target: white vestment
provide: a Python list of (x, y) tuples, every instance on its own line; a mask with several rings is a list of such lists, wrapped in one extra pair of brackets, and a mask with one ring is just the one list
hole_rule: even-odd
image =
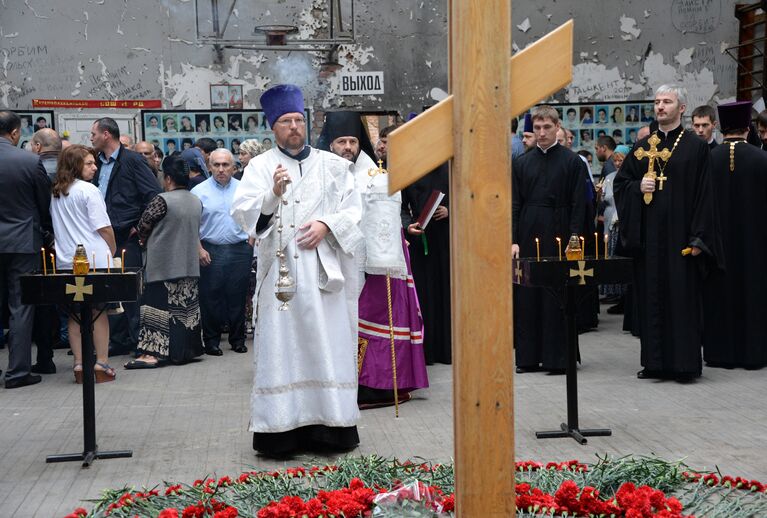
[(379, 168), (365, 152), (361, 151), (352, 169), (355, 176), (355, 183), (362, 200), (362, 221), (360, 226), (364, 235), (364, 252), (359, 262), (364, 273), (378, 275), (390, 275), (396, 278), (407, 279), (408, 275), (402, 245), (401, 228), (401, 193), (397, 192), (390, 197), (388, 193), (388, 174), (374, 174)]
[[(258, 254), (257, 283), (254, 305), (256, 316), (254, 347), (254, 381), (251, 402), (252, 411), (249, 431), (261, 433), (277, 433), (311, 425), (338, 427), (354, 427), (359, 417), (357, 402), (357, 277), (353, 253), (363, 240), (358, 225), (361, 214), (360, 198), (355, 188), (350, 162), (331, 153), (312, 149), (308, 157), (300, 162), (274, 148), (255, 157), (248, 163), (234, 197), (231, 214), (247, 233), (253, 236), (260, 214), (277, 214), (279, 200), (273, 193), (273, 174), (279, 164), (286, 168), (292, 180), (284, 197), (288, 202), (282, 209), (283, 243), (289, 269), (297, 284), (297, 290), (286, 311), (278, 311), (279, 303), (274, 294), (279, 265), (276, 256), (279, 245), (278, 220), (273, 217), (267, 228), (258, 233), (261, 239)], [(296, 243), (300, 225), (313, 220), (323, 221), (331, 231), (315, 250), (298, 249)]]

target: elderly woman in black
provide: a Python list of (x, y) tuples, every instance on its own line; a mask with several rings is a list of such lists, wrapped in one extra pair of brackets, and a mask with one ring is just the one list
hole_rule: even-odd
[(164, 193), (159, 194), (149, 203), (138, 224), (139, 240), (146, 248), (145, 288), (140, 307), (140, 328), (138, 350), (139, 356), (125, 365), (126, 369), (154, 368), (166, 363), (183, 364), (203, 354), (200, 319), (198, 283), (199, 277), (199, 229), (202, 207), (200, 200), (188, 191), (189, 172), (183, 159), (173, 156), (164, 161)]

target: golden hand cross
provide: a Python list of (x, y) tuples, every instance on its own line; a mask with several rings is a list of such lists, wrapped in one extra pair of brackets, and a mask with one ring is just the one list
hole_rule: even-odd
[[(659, 191), (663, 189), (663, 182), (668, 179), (662, 173), (660, 177), (657, 176), (654, 169), (656, 157), (666, 161), (671, 157), (671, 152), (666, 148), (660, 151), (657, 150), (657, 146), (660, 142), (659, 138), (656, 134), (652, 134), (648, 141), (650, 147), (649, 151), (642, 148), (637, 149), (634, 153), (635, 157), (639, 160), (645, 158), (649, 159), (648, 171), (645, 173), (644, 178), (651, 178), (654, 180), (658, 179), (660, 183)], [(644, 193), (643, 197), (645, 204), (650, 204), (653, 197), (653, 193)]]
[(570, 269), (569, 277), (580, 277), (578, 284), (581, 285), (585, 285), (586, 283), (585, 277), (594, 277), (594, 270), (595, 269), (591, 268), (587, 270), (585, 268), (586, 261), (578, 261), (578, 270)]
[(523, 273), (520, 262), (518, 260), (516, 266), (514, 273), (517, 279), (517, 284), (521, 284), (522, 276), (523, 278)]
[(378, 163), (378, 168), (372, 168), (368, 170), (368, 174), (370, 177), (374, 177), (380, 174), (386, 174), (389, 172), (384, 168), (383, 167), (383, 162), (380, 158), (377, 163)]
[(70, 294), (74, 294), (73, 301), (79, 302), (84, 301), (84, 294), (93, 295), (93, 285), (85, 286), (85, 278), (79, 276), (75, 278), (75, 285), (66, 284), (65, 289), (66, 289), (65, 293), (68, 295)]

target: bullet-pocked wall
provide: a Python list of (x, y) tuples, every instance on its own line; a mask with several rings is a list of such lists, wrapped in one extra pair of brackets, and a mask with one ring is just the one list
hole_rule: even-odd
[[(341, 71), (384, 71), (384, 95), (341, 96), (339, 72), (321, 71), (327, 52), (269, 51), (226, 49), (218, 56), (212, 45), (197, 42), (195, 24), (208, 33), (212, 25), (211, 0), (76, 0), (53, 2), (46, 0), (3, 0), (0, 6), (0, 36), (2, 68), (0, 79), (0, 105), (14, 109), (30, 109), (33, 98), (84, 99), (161, 99), (165, 108), (206, 109), (210, 104), (209, 84), (226, 82), (243, 85), (245, 107), (258, 107), (258, 97), (264, 89), (278, 82), (294, 82), (303, 87), (310, 107), (319, 111), (344, 107), (372, 110), (395, 110), (404, 114), (434, 103), (447, 88), (447, 0), (354, 0), (356, 40), (337, 49)], [(735, 96), (736, 64), (722, 50), (737, 43), (738, 29), (733, 0), (651, 0), (633, 3), (601, 0), (555, 1), (514, 1), (512, 5), (513, 50), (521, 49), (571, 17), (575, 20), (574, 80), (557, 98), (568, 102), (649, 98), (654, 87), (663, 82), (680, 82), (690, 90), (690, 106), (729, 99)], [(299, 28), (293, 38), (327, 37), (328, 0), (236, 0), (225, 36), (229, 40), (252, 38), (255, 25), (286, 24)], [(218, 0), (223, 24), (231, 0)], [(487, 52), (505, 52), (503, 41)], [(340, 1), (347, 17), (351, 0)]]

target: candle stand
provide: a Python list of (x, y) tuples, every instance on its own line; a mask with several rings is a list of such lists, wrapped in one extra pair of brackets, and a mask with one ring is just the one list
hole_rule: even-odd
[(61, 454), (46, 456), (47, 463), (74, 461), (82, 461), (82, 467), (89, 467), (94, 459), (132, 457), (132, 450), (99, 451), (96, 442), (95, 401), (95, 384), (94, 375), (95, 353), (93, 338), (93, 312), (94, 305), (113, 302), (134, 301), (141, 295), (143, 283), (141, 271), (136, 269), (127, 269), (123, 272), (117, 271), (113, 273), (104, 269), (89, 272), (86, 276), (74, 276), (71, 271), (60, 271), (55, 274), (38, 273), (21, 276), (22, 302), (30, 305), (56, 304), (65, 309), (80, 325), (82, 341), (83, 376), (83, 411), (84, 447), (82, 453)]
[(567, 423), (562, 423), (559, 430), (535, 432), (538, 439), (571, 437), (581, 444), (586, 444), (588, 436), (610, 436), (613, 432), (608, 428), (596, 429), (581, 429), (579, 425), (577, 387), (578, 334), (576, 321), (579, 291), (580, 287), (603, 284), (630, 283), (632, 278), (632, 259), (620, 257), (602, 259), (588, 256), (583, 260), (563, 261), (556, 258), (523, 258), (514, 260), (514, 271), (513, 282), (519, 286), (544, 288), (553, 293), (564, 307), (567, 342), (566, 384), (567, 398)]

